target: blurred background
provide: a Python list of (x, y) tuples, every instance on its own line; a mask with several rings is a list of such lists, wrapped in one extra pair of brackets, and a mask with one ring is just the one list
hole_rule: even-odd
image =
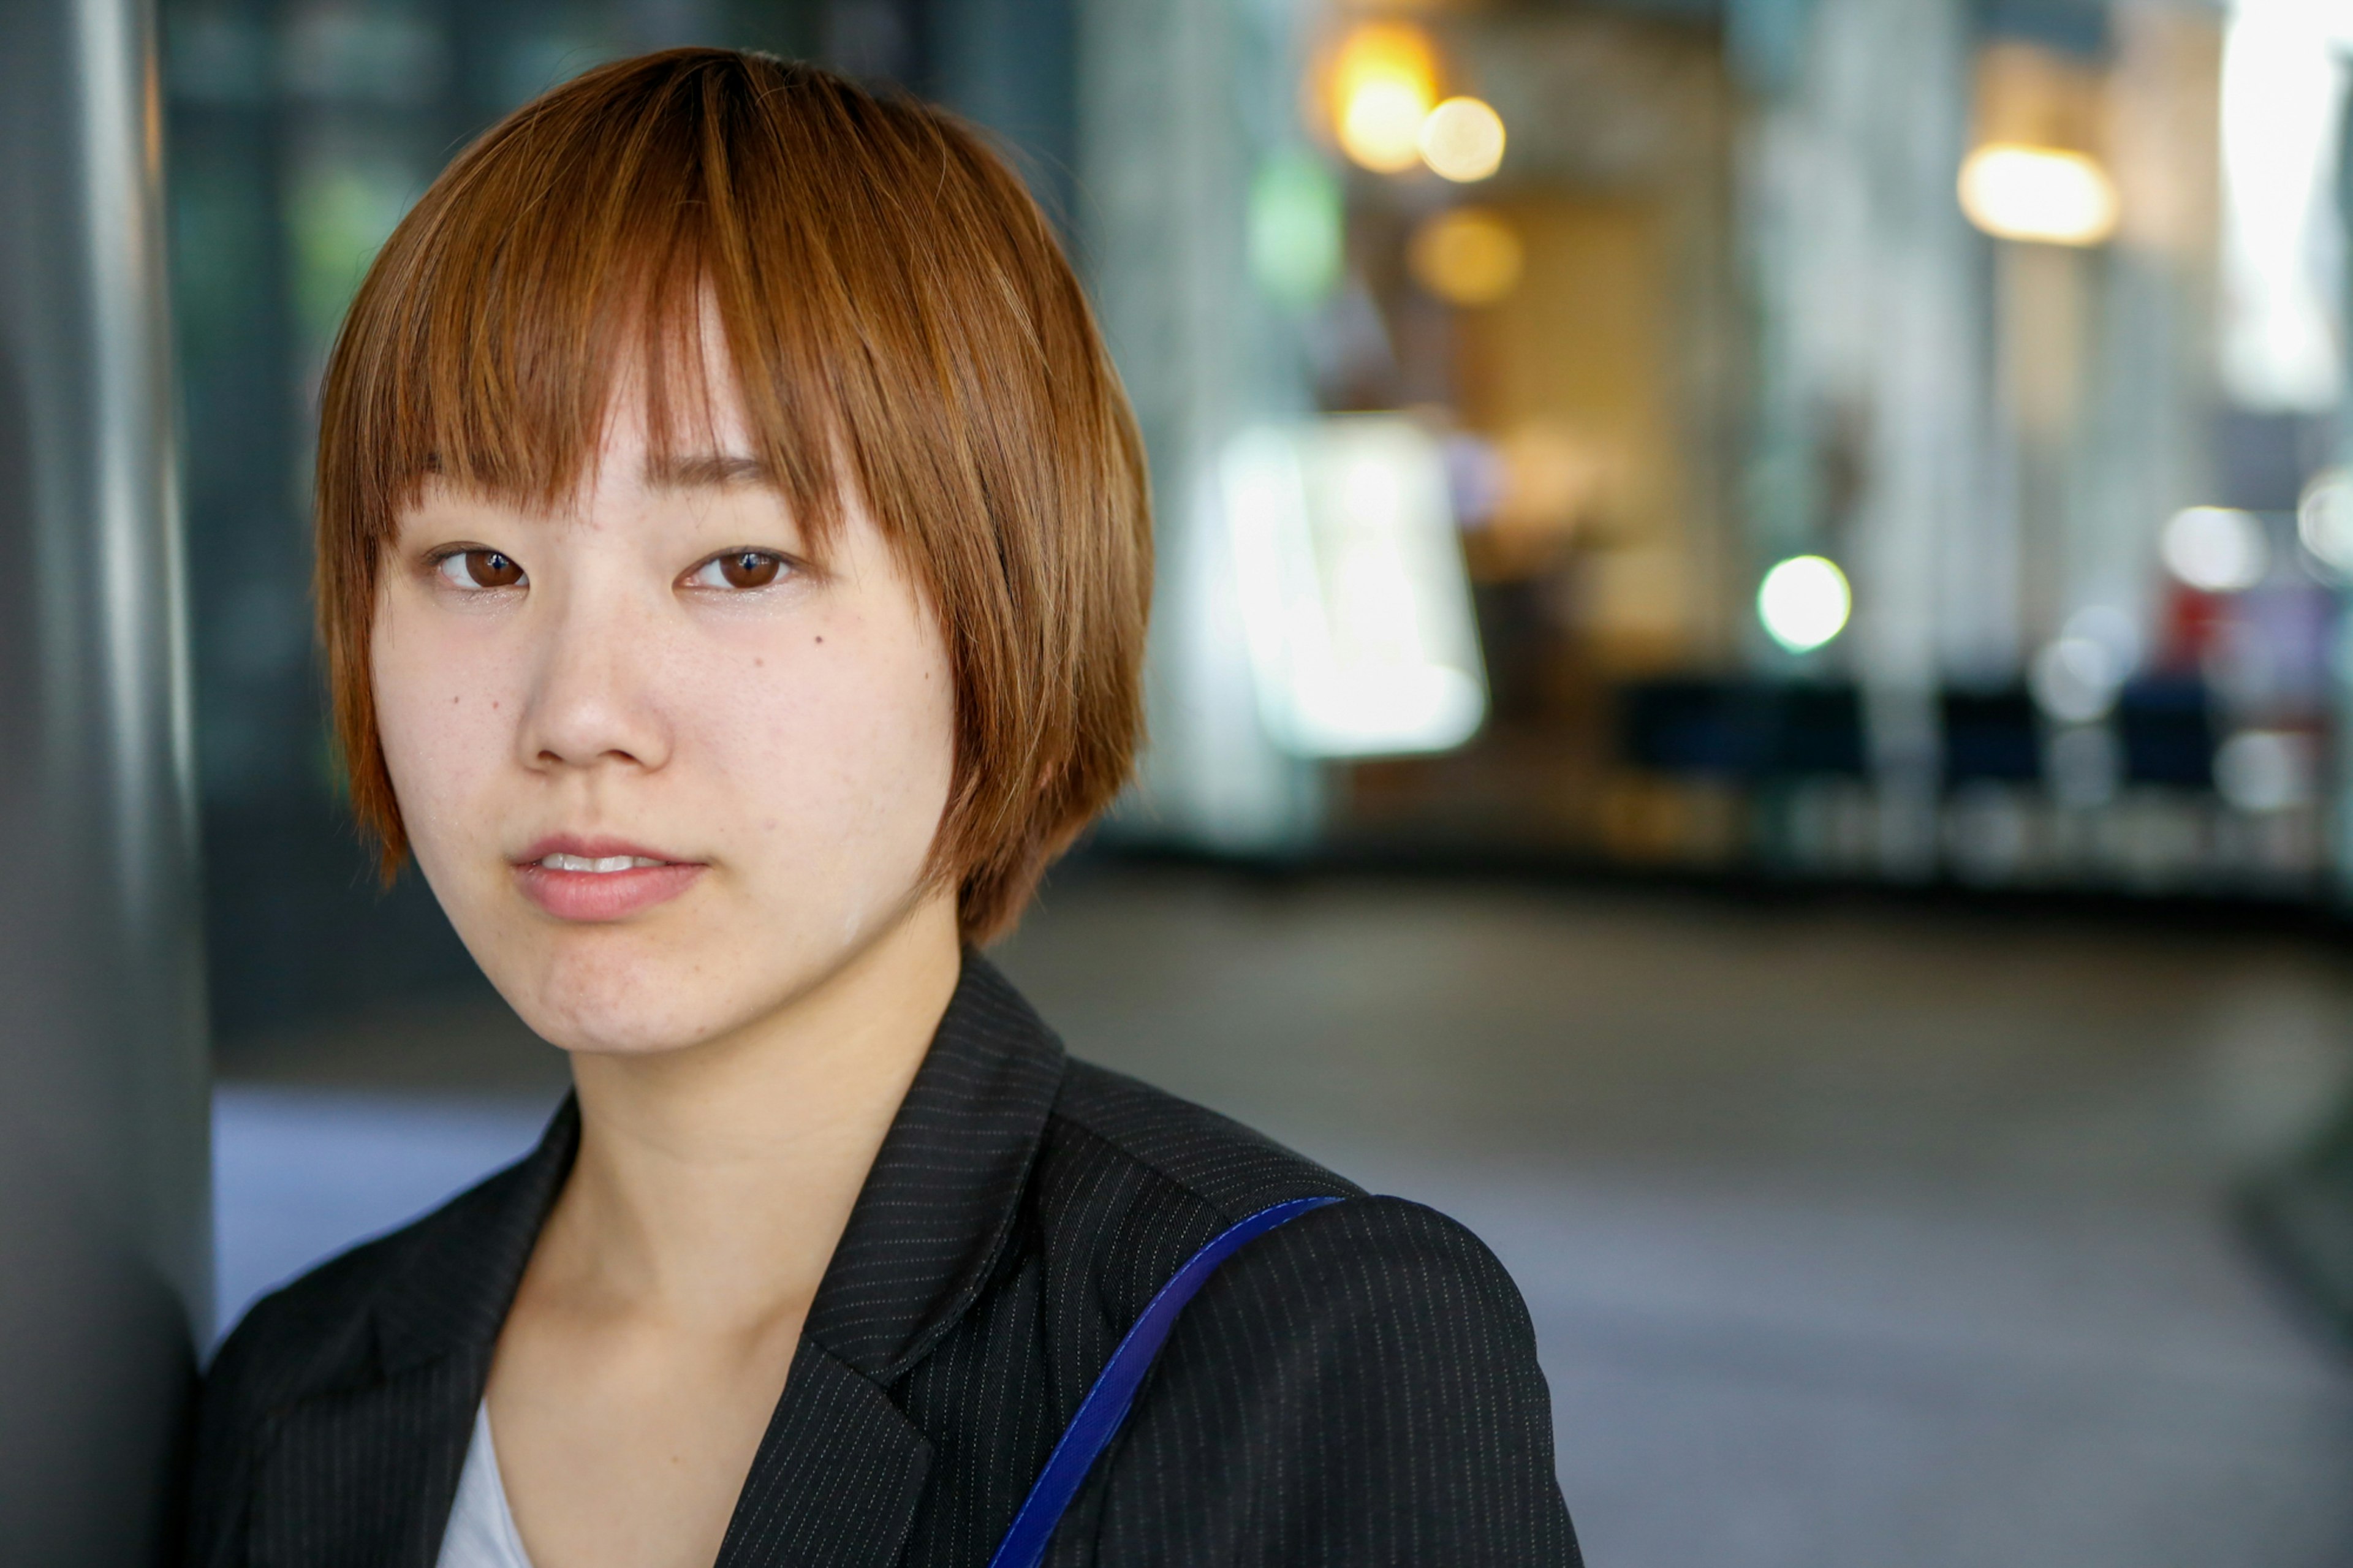
[(1060, 227), (1093, 294), (1153, 450), (1163, 559), (1144, 777), (999, 956), (1079, 1051), (1235, 1113), (1369, 1184), (1435, 1202), (1486, 1235), (1529, 1295), (1554, 1389), (1564, 1489), (1597, 1565), (2353, 1563), (2353, 787), (2347, 245), (2349, 5), (2334, 0), (160, 0), (213, 1016), (220, 1319), (319, 1256), (410, 1215), (527, 1144), (565, 1073), (488, 991), (415, 878), (381, 892), (343, 812), (308, 611), (310, 446), (322, 357), (373, 251), (454, 151), (511, 107), (599, 60), (673, 43), (725, 43), (810, 58), (946, 102), (992, 132)]

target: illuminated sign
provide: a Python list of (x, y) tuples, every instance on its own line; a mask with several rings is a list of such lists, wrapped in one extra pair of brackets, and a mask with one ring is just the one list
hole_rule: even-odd
[(1409, 419), (1391, 415), (1355, 415), (1252, 429), (1233, 441), (1221, 461), (1220, 488), (1261, 714), (1277, 743), (1301, 755), (1335, 757), (1425, 752), (1452, 748), (1476, 732), (1487, 708), (1485, 678), (1438, 442)]

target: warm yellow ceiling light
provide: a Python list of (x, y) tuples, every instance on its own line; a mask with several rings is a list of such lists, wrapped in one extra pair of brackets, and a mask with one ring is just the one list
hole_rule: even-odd
[(1345, 153), (1360, 165), (1379, 173), (1401, 173), (1421, 159), (1420, 134), (1436, 99), (1437, 55), (1427, 35), (1416, 26), (1393, 21), (1360, 24), (1345, 37), (1333, 59), (1330, 80), (1335, 134)]
[(1457, 306), (1474, 307), (1493, 303), (1509, 294), (1519, 280), (1524, 264), (1524, 248), (1517, 232), (1501, 216), (1481, 208), (1455, 208), (1427, 220), (1414, 234), (1409, 245), (1408, 264), (1417, 281), (1439, 298)]
[(1475, 97), (1457, 96), (1439, 103), (1426, 117), (1418, 133), (1418, 145), (1423, 162), (1434, 172), (1451, 182), (1469, 183), (1483, 180), (1497, 173), (1506, 143), (1504, 125), (1493, 108)]
[(1999, 142), (1980, 146), (1965, 159), (1958, 183), (1960, 203), (1970, 221), (1986, 233), (2000, 238), (2083, 247), (2101, 244), (2114, 233), (2119, 214), (2116, 186), (2099, 163), (2084, 153), (2053, 148)]

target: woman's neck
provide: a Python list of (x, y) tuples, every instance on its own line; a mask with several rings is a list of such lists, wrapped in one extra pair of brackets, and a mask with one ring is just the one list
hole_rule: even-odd
[(533, 1270), (584, 1306), (730, 1333), (805, 1314), (878, 1151), (951, 998), (960, 973), (961, 951), (953, 892), (929, 898), (822, 981), (755, 1025), (719, 1041), (653, 1056), (576, 1055), (573, 1066), (583, 1125), (578, 1159), (543, 1237)]

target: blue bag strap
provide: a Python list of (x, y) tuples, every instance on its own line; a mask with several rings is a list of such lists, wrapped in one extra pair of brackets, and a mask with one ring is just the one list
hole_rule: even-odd
[(1276, 1204), (1240, 1221), (1202, 1247), (1158, 1291), (1121, 1342), (1057, 1444), (989, 1564), (989, 1568), (1037, 1568), (1055, 1530), (1094, 1463), (1119, 1431), (1136, 1394), (1181, 1312), (1222, 1262), (1252, 1239), (1303, 1215), (1340, 1201), (1336, 1196), (1314, 1196)]

